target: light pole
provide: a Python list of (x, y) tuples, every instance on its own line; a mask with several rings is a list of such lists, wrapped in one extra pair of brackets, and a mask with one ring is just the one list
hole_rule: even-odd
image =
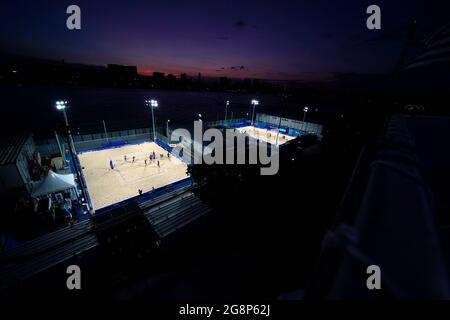
[(67, 115), (65, 110), (67, 105), (67, 101), (65, 101), (59, 100), (61, 101), (56, 101), (56, 106), (57, 110), (62, 110), (64, 116), (65, 124), (67, 128), (69, 127)]
[(59, 100), (61, 101), (56, 101), (56, 108), (61, 111), (62, 111), (64, 116), (65, 124), (67, 130), (69, 142), (69, 147), (75, 154), (76, 152), (75, 147), (73, 141), (67, 115), (66, 111), (67, 103), (68, 105), (67, 101), (65, 101)]
[(255, 108), (256, 105), (259, 105), (259, 101), (254, 99), (251, 101), (252, 107), (253, 105), (252, 118), (252, 127), (254, 124)]
[(170, 120), (169, 118), (166, 122), (166, 134), (169, 141), (170, 141), (169, 136), (169, 124)]
[(226, 101), (225, 112), (225, 123), (227, 119), (227, 112), (229, 104), (229, 100)]
[(307, 107), (306, 105), (303, 109), (304, 114), (303, 115), (303, 131), (306, 131), (304, 130), (305, 128), (305, 123), (306, 115), (309, 109), (308, 105)]
[(75, 157), (76, 152), (73, 140), (70, 129), (67, 115), (65, 110), (68, 104), (67, 101), (60, 100), (56, 102), (56, 106), (57, 110), (59, 110), (63, 112), (68, 138), (69, 151), (71, 155), (73, 165), (82, 193), (87, 205), (88, 210), (93, 214), (93, 208), (90, 207), (89, 199), (87, 195), (86, 188), (82, 179), (81, 176), (79, 167)]
[(105, 136), (107, 143), (109, 143), (108, 132), (107, 134), (106, 124), (104, 120), (101, 121), (103, 121), (103, 125)]
[(156, 138), (155, 123), (154, 113), (154, 110), (152, 110), (156, 107), (158, 107), (158, 101), (153, 99), (149, 100), (147, 100), (145, 101), (146, 105), (147, 106), (151, 108), (152, 117), (153, 135), (153, 139), (155, 142)]
[(58, 135), (58, 134), (55, 130), (55, 137), (57, 142), (58, 148), (60, 152), (64, 165), (65, 168), (66, 162), (65, 158), (66, 160), (65, 154), (61, 145)]
[(279, 121), (277, 133), (276, 140), (275, 144), (278, 146), (278, 142), (280, 129), (281, 125), (281, 121), (282, 119), (280, 115), (279, 120)]

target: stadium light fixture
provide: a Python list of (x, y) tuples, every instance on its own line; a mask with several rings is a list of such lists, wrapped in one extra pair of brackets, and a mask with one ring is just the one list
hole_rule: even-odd
[(62, 109), (63, 113), (65, 122), (67, 129), (69, 126), (67, 115), (65, 110), (68, 104), (68, 102), (64, 100), (59, 100), (57, 101), (56, 102), (56, 109), (61, 111)]
[(149, 99), (151, 100), (145, 100), (146, 107), (147, 106), (151, 108), (152, 118), (153, 135), (153, 139), (155, 142), (156, 138), (155, 121), (155, 120), (153, 108), (154, 110), (154, 108), (159, 106), (158, 101), (154, 99)]
[(230, 103), (228, 99), (226, 102), (225, 109), (225, 122), (227, 119), (227, 111)]
[(251, 103), (253, 107), (252, 116), (252, 125), (254, 125), (255, 108), (256, 105), (259, 105), (259, 101), (255, 99), (251, 100)]
[(145, 100), (146, 106), (153, 107), (158, 107), (158, 101), (154, 99), (150, 99), (152, 100)]
[(304, 128), (305, 130), (305, 125), (306, 115), (309, 109), (308, 105), (307, 107), (306, 105), (303, 109), (303, 131), (305, 131)]
[(58, 100), (60, 101), (56, 101), (56, 108), (59, 110), (63, 110), (65, 109), (67, 105), (67, 101)]

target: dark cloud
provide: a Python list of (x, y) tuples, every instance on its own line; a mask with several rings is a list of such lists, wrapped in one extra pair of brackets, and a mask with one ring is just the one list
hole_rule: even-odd
[(235, 21), (233, 25), (235, 28), (243, 30), (241, 29), (244, 29), (247, 25), (248, 24), (244, 21), (240, 19), (236, 21)]
[(229, 37), (223, 36), (217, 37), (218, 40), (222, 40), (225, 41), (229, 40)]
[(242, 65), (240, 66), (234, 66), (226, 67), (222, 67), (219, 69), (215, 71), (222, 71), (226, 70), (233, 71), (247, 71), (248, 69), (248, 68)]

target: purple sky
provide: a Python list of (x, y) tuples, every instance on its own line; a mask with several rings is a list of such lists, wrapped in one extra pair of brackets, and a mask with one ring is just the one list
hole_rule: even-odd
[[(283, 1), (243, 1), (207, 1), (168, 0), (158, 1), (39, 1), (7, 0), (0, 3), (0, 44), (4, 51), (21, 55), (100, 65), (111, 63), (137, 65), (140, 73), (149, 74), (154, 71), (178, 74), (185, 72), (192, 76), (200, 72), (205, 76), (225, 76), (239, 78), (328, 80), (336, 72), (379, 73), (391, 71), (398, 59), (410, 21), (417, 20), (419, 25), (417, 39), (449, 21), (449, 1), (357, 1), (353, 0), (339, 1)], [(366, 7), (371, 4), (379, 4), (382, 10), (382, 31), (369, 31), (366, 27)], [(74, 3), (81, 7), (82, 19), (82, 31), (69, 31), (65, 26), (67, 16), (65, 7)]]

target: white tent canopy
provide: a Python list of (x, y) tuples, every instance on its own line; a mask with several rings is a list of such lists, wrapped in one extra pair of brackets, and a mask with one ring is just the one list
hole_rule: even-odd
[(49, 171), (47, 177), (43, 181), (36, 183), (33, 188), (31, 196), (34, 198), (54, 193), (76, 188), (76, 185), (73, 174), (66, 174), (66, 175), (54, 173), (53, 171)]

